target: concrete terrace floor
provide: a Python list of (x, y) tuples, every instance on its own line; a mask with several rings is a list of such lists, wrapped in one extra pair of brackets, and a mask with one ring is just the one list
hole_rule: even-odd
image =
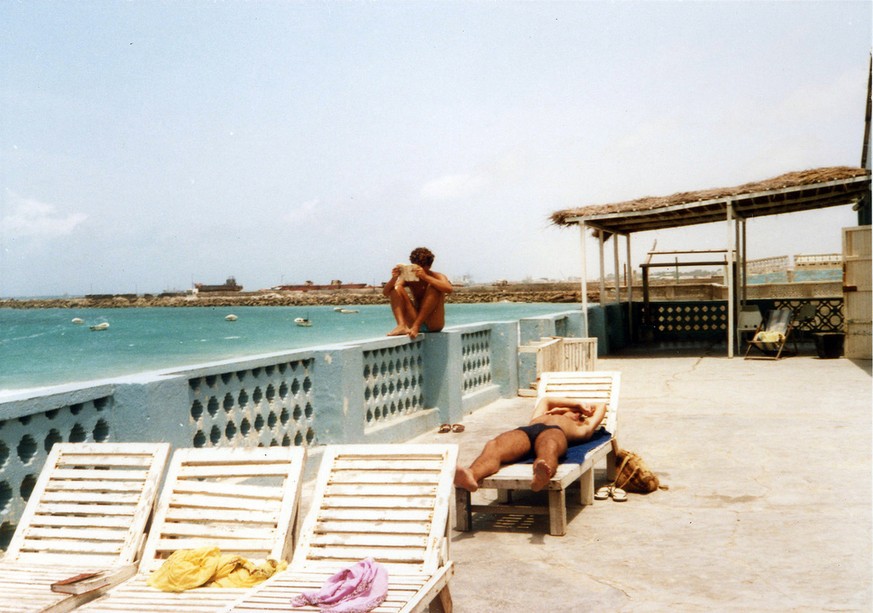
[[(476, 516), (473, 532), (453, 532), (451, 555), (457, 567), (451, 586), (456, 612), (701, 611), (870, 611), (873, 606), (873, 548), (871, 538), (871, 362), (800, 355), (776, 361), (727, 359), (723, 350), (628, 352), (598, 360), (598, 369), (622, 371), (618, 439), (623, 447), (638, 452), (669, 489), (646, 495), (630, 494), (627, 502), (597, 501), (589, 507), (570, 506), (568, 532), (564, 537), (549, 536), (546, 516)], [(526, 422), (533, 403), (528, 397), (500, 400), (466, 417), (464, 433), (428, 433), (412, 441), (459, 443), (462, 462), (471, 462), (489, 437)], [(596, 485), (606, 482), (603, 467), (596, 471)]]

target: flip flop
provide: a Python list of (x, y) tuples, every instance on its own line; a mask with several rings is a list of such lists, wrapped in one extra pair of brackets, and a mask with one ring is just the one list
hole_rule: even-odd
[(459, 433), (464, 431), (466, 427), (462, 424), (458, 423), (451, 425), (451, 431), (455, 433)]
[(452, 431), (452, 426), (449, 424), (445, 423), (440, 425), (438, 431), (440, 433), (447, 433), (451, 431)]
[(604, 486), (595, 491), (594, 498), (597, 500), (606, 500), (611, 496), (612, 492), (612, 486)]
[(614, 501), (619, 502), (623, 502), (627, 500), (627, 493), (622, 488), (615, 487), (612, 491), (612, 497)]

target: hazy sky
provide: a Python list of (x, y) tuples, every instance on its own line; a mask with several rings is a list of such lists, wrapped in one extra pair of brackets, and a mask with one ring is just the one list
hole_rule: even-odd
[[(362, 2), (0, 1), (0, 296), (160, 291), (222, 281), (231, 274), (249, 291), (284, 283), (379, 282), (417, 245), (429, 246), (437, 255), (434, 268), (453, 277), (468, 274), (476, 281), (580, 275), (579, 231), (550, 226), (549, 215), (557, 209), (745, 183), (804, 168), (860, 164), (867, 73), (871, 42), (871, 2)], [(840, 251), (840, 228), (857, 224), (849, 206), (748, 222), (749, 257)], [(709, 249), (725, 247), (724, 223), (667, 232), (636, 234), (632, 243), (640, 259), (657, 237), (659, 249)]]

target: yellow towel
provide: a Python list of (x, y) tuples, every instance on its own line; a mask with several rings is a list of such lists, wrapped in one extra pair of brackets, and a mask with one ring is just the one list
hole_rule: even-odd
[(251, 587), (267, 579), (277, 572), (287, 568), (287, 562), (283, 561), (279, 562), (269, 559), (257, 564), (240, 556), (228, 554), (222, 556), (216, 571), (207, 587)]
[(180, 550), (173, 552), (161, 566), (150, 575), (147, 582), (149, 586), (163, 591), (180, 592), (199, 587), (250, 587), (259, 583), (287, 567), (287, 562), (271, 560), (255, 563), (235, 554), (221, 554), (218, 547), (204, 547), (191, 550)]
[(220, 550), (216, 547), (204, 547), (191, 550), (180, 550), (173, 552), (161, 566), (151, 574), (148, 580), (148, 585), (162, 591), (179, 592), (201, 586), (210, 580), (217, 569), (220, 557)]
[(783, 334), (773, 331), (761, 331), (756, 334), (754, 341), (763, 342), (776, 343), (781, 342), (784, 338)]

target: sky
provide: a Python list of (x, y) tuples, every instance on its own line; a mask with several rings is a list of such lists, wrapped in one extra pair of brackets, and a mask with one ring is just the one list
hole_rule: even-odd
[[(696, 2), (320, 1), (0, 1), (0, 297), (159, 292), (234, 278), (248, 290), (305, 282), (383, 283), (416, 246), (427, 246), (437, 255), (433, 268), (456, 280), (466, 275), (473, 281), (579, 278), (581, 262), (579, 231), (550, 224), (550, 213), (567, 208), (746, 183), (809, 168), (860, 164), (873, 6), (869, 1)], [(849, 206), (752, 220), (747, 223), (748, 258), (841, 251), (841, 228), (858, 224)], [(635, 268), (655, 242), (659, 250), (720, 249), (727, 245), (724, 223), (632, 235)], [(588, 241), (589, 278), (597, 275), (596, 241)]]

